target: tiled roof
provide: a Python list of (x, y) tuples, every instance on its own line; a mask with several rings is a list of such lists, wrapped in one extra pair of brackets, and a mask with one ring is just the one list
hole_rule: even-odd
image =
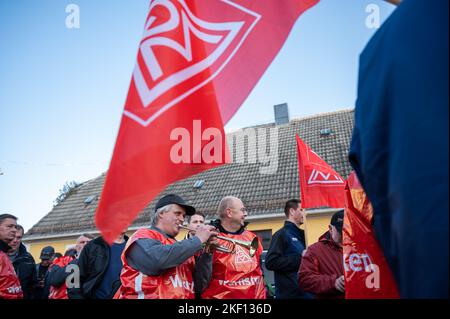
[[(244, 163), (237, 163), (227, 164), (201, 173), (170, 185), (151, 203), (145, 208), (131, 226), (140, 226), (148, 224), (150, 212), (154, 209), (155, 201), (164, 194), (175, 193), (180, 195), (199, 210), (212, 217), (221, 198), (228, 195), (236, 196), (242, 199), (248, 211), (249, 216), (278, 213), (282, 213), (282, 209), (286, 200), (290, 198), (299, 198), (298, 166), (295, 133), (299, 135), (317, 154), (334, 168), (342, 177), (347, 178), (351, 170), (348, 160), (348, 152), (354, 121), (354, 110), (347, 110), (323, 114), (292, 120), (287, 124), (276, 126), (272, 124), (261, 125), (247, 128), (256, 133), (256, 141), (262, 133), (266, 133), (268, 145), (273, 132), (269, 130), (276, 128), (278, 135), (278, 163), (276, 172), (272, 174), (261, 174), (260, 170), (269, 164), (262, 163), (258, 155), (256, 163), (249, 163), (249, 158), (258, 153), (257, 148), (248, 147), (248, 143), (243, 143), (242, 139), (236, 138), (235, 146), (232, 151), (236, 154), (244, 147), (245, 152)], [(98, 202), (98, 197), (91, 204), (85, 204), (85, 199), (92, 195), (100, 196), (105, 177), (105, 173), (98, 177), (82, 184), (70, 195), (28, 231), (24, 238), (49, 235), (64, 234), (95, 230), (94, 215)], [(233, 139), (247, 129), (236, 131), (226, 135), (230, 146)], [(201, 188), (194, 188), (194, 183), (199, 180), (205, 181)], [(321, 130), (331, 130), (332, 134), (328, 135), (321, 135)], [(270, 154), (269, 147), (266, 153)]]

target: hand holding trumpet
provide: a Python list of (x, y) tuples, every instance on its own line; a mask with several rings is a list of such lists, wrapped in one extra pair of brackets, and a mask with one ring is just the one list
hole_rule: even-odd
[[(206, 242), (211, 243), (212, 243), (211, 240), (214, 241), (213, 237), (216, 237), (218, 234), (216, 228), (210, 225), (199, 225), (195, 230), (195, 236), (197, 236), (200, 240), (202, 244)], [(182, 227), (180, 228), (184, 228), (186, 227)]]

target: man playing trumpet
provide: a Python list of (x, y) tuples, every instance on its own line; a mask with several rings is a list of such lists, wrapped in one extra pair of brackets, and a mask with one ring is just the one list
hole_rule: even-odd
[[(260, 265), (260, 256), (262, 252), (262, 247), (258, 239), (258, 247), (254, 253), (245, 248), (237, 244), (233, 246), (233, 253), (229, 253), (216, 249), (213, 250), (212, 271), (211, 279), (207, 288), (203, 291), (202, 298), (207, 299), (264, 299), (266, 296), (263, 275)], [(252, 242), (257, 236), (253, 233), (245, 229), (245, 218), (247, 214), (246, 210), (242, 202), (239, 198), (229, 196), (222, 199), (219, 205), (218, 211), (219, 219), (211, 223), (219, 230), (219, 238), (214, 244), (222, 244), (226, 246), (227, 242), (220, 239), (220, 237), (225, 237), (242, 242)]]
[(168, 195), (161, 198), (156, 205), (155, 212), (152, 217), (152, 226), (148, 228), (142, 228), (135, 232), (128, 242), (122, 254), (123, 269), (121, 273), (121, 287), (117, 296), (121, 299), (193, 299), (196, 291), (201, 292), (203, 288), (209, 281), (211, 274), (211, 254), (203, 254), (194, 259), (194, 255), (202, 249), (202, 245), (217, 234), (212, 226), (201, 225), (196, 230), (195, 235), (188, 239), (177, 241), (175, 237), (178, 233), (186, 215), (193, 215), (195, 211), (194, 207), (187, 205), (183, 199), (176, 195)]

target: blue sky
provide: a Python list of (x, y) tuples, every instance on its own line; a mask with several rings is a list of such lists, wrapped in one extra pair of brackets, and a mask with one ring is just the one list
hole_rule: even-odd
[[(112, 153), (143, 27), (149, 0), (71, 0), (0, 0), (0, 175), (0, 213), (11, 213), (19, 217), (19, 221), (27, 230), (50, 211), (61, 187), (68, 181), (85, 182), (107, 170)], [(353, 108), (356, 97), (358, 58), (365, 45), (376, 30), (367, 28), (365, 23), (368, 15), (365, 8), (370, 4), (379, 5), (382, 22), (390, 15), (394, 7), (379, 0), (323, 0), (299, 19), (285, 45), (241, 108), (227, 125), (226, 131), (273, 121), (273, 104), (288, 103), (291, 118), (331, 111)], [(66, 29), (66, 6), (73, 3), (80, 7), (80, 29)]]

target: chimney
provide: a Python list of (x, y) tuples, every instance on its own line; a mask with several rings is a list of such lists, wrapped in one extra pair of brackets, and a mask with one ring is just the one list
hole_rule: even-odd
[(275, 124), (277, 125), (280, 125), (289, 123), (289, 117), (288, 104), (286, 103), (282, 103), (284, 104), (274, 105), (275, 120)]

